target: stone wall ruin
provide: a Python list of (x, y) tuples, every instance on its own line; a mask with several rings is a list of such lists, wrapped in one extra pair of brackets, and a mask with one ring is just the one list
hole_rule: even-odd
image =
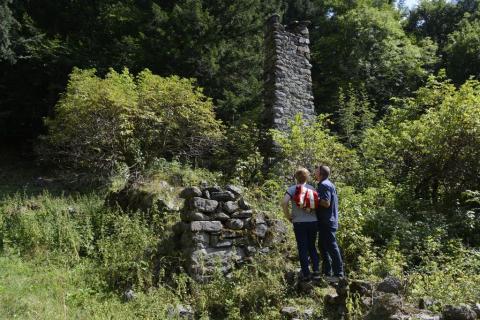
[(180, 248), (185, 261), (185, 267), (188, 273), (195, 279), (202, 282), (208, 280), (213, 273), (220, 270), (224, 274), (228, 274), (234, 267), (250, 260), (254, 254), (266, 254), (276, 244), (284, 241), (286, 236), (286, 226), (282, 221), (270, 218), (266, 215), (255, 210), (243, 197), (241, 189), (230, 185), (223, 189), (217, 186), (207, 187), (188, 187), (181, 192), (180, 197), (185, 199), (185, 204), (181, 211), (181, 222), (177, 224), (174, 231), (180, 239)]

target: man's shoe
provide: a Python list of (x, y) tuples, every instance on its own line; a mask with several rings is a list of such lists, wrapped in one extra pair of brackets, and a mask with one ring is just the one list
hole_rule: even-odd
[(321, 274), (319, 273), (321, 272), (313, 272), (312, 275), (312, 279), (315, 281), (321, 280), (322, 278)]

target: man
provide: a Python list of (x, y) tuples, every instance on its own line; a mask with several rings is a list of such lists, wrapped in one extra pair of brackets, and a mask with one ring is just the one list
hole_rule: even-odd
[[(306, 183), (309, 177), (309, 171), (304, 168), (299, 168), (295, 173), (295, 178), (298, 184), (290, 186), (287, 190), (281, 204), (284, 213), (287, 219), (293, 223), (293, 227), (296, 240), (301, 269), (301, 281), (309, 281), (313, 275), (313, 279), (320, 279), (319, 266), (319, 258), (316, 247), (317, 227), (317, 217), (314, 211), (309, 211), (298, 206), (294, 199), (294, 197), (298, 187), (314, 190), (314, 187)], [(312, 265), (313, 274), (311, 274), (309, 266), (309, 258)], [(289, 205), (292, 201), (292, 210), (290, 214)]]
[(335, 282), (344, 277), (343, 264), (340, 251), (336, 239), (336, 232), (338, 228), (338, 197), (335, 186), (329, 179), (331, 169), (327, 166), (321, 165), (316, 167), (315, 178), (319, 181), (317, 189), (319, 200), (319, 206), (317, 211), (319, 238), (319, 247), (323, 261), (323, 273), (327, 281)]

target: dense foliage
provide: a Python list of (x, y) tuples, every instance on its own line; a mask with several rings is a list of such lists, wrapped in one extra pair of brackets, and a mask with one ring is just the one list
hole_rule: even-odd
[(48, 135), (43, 138), (44, 144), (40, 151), (45, 160), (63, 166), (91, 171), (105, 175), (111, 175), (115, 169), (123, 165), (127, 167), (130, 173), (140, 172), (159, 158), (194, 160), (201, 159), (221, 138), (221, 122), (215, 119), (211, 100), (204, 96), (201, 90), (193, 86), (192, 81), (174, 76), (166, 78), (154, 75), (148, 70), (143, 71), (135, 77), (125, 70), (121, 74), (111, 70), (104, 79), (97, 77), (94, 69), (88, 70), (75, 69), (71, 75), (67, 90), (55, 107), (55, 117), (47, 119)]

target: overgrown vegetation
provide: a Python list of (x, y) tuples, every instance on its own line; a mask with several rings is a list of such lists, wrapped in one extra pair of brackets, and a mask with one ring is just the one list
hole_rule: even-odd
[[(436, 302), (429, 307), (436, 312), (445, 305), (480, 301), (480, 115), (479, 0), (424, 0), (412, 12), (392, 1), (289, 0), (285, 1), (109, 1), (18, 1), (0, 0), (0, 106), (0, 135), (13, 143), (31, 141), (46, 166), (36, 167), (29, 144), (16, 159), (11, 151), (0, 151), (0, 318), (38, 319), (73, 318), (85, 319), (130, 318), (164, 319), (175, 314), (178, 305), (190, 305), (199, 319), (280, 319), (279, 309), (286, 304), (325, 312), (322, 299), (326, 289), (320, 287), (308, 294), (299, 294), (288, 279), (298, 265), (292, 233), (285, 244), (234, 271), (229, 279), (218, 274), (207, 284), (193, 282), (183, 271), (181, 253), (176, 251), (171, 228), (180, 215), (164, 212), (126, 212), (103, 205), (108, 191), (133, 186), (178, 202), (177, 194), (183, 186), (233, 183), (242, 185), (255, 208), (281, 218), (278, 204), (296, 166), (330, 165), (340, 198), (340, 226), (338, 236), (349, 277), (374, 280), (393, 274), (406, 282), (406, 299), (432, 298)], [(311, 124), (296, 115), (287, 132), (269, 132), (281, 148), (274, 166), (265, 172), (261, 143), (266, 138), (260, 130), (261, 96), (262, 26), (266, 15), (277, 9), (289, 20), (310, 19), (313, 88), (320, 116)], [(132, 289), (136, 297), (127, 303), (125, 293)], [(359, 316), (362, 310), (349, 304), (351, 314)]]

